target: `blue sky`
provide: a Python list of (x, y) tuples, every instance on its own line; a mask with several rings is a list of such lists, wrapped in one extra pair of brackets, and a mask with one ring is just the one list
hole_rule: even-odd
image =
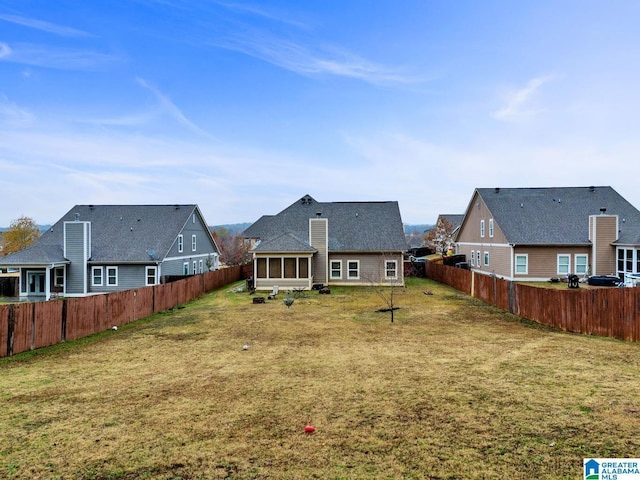
[(463, 213), (475, 187), (530, 187), (610, 185), (640, 209), (640, 121), (640, 1), (490, 1), (369, 0), (251, 1), (220, 0), (0, 1), (0, 227), (25, 214), (41, 224), (54, 222), (75, 204), (198, 203), (210, 225), (256, 221), (262, 214), (274, 214), (308, 193), (319, 201), (398, 200), (404, 223), (433, 223), (439, 213)]

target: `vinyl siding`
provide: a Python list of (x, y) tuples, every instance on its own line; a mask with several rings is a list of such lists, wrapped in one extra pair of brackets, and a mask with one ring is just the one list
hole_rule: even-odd
[[(146, 285), (146, 276), (145, 268), (147, 265), (138, 264), (132, 265), (94, 265), (88, 266), (87, 275), (90, 293), (104, 293), (138, 288)], [(91, 274), (93, 267), (100, 267), (103, 271), (103, 286), (93, 286)], [(107, 267), (117, 267), (117, 285), (113, 286), (107, 285)]]
[(593, 269), (592, 273), (595, 275), (607, 275), (617, 271), (616, 260), (616, 249), (611, 244), (616, 241), (618, 234), (618, 217), (613, 215), (596, 215), (589, 218), (589, 236), (594, 246), (594, 250)]
[[(342, 276), (340, 279), (334, 278), (329, 278), (329, 285), (359, 285), (386, 284), (393, 285), (404, 284), (403, 273), (403, 254), (362, 253), (331, 253), (329, 257), (329, 262), (334, 261), (340, 261), (342, 264)], [(394, 280), (390, 279), (385, 279), (385, 263), (387, 260), (392, 261), (396, 261), (398, 278)], [(355, 279), (349, 278), (348, 273), (348, 261), (359, 261), (359, 278)]]
[(547, 280), (553, 277), (559, 277), (557, 265), (559, 254), (570, 255), (570, 271), (572, 274), (575, 270), (575, 254), (588, 255), (589, 265), (592, 261), (589, 247), (518, 247), (514, 249), (514, 254), (528, 254), (528, 275), (515, 275), (515, 280), (524, 280), (528, 279)]
[(71, 263), (67, 266), (66, 294), (85, 294), (87, 291), (87, 261), (90, 254), (90, 222), (64, 222), (64, 251), (65, 256)]
[(314, 283), (318, 283), (327, 284), (329, 280), (328, 275), (328, 229), (329, 227), (327, 219), (309, 219), (309, 226), (310, 245), (316, 249), (317, 251), (312, 260), (312, 265), (313, 279)]

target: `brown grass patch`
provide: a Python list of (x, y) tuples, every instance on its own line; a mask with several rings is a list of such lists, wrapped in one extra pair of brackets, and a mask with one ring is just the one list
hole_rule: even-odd
[[(14, 479), (58, 479), (375, 478), (511, 478), (580, 478), (583, 457), (636, 457), (640, 446), (639, 345), (614, 340), (568, 334), (529, 324), (446, 287), (426, 280), (411, 280), (398, 297), (394, 324), (388, 314), (374, 311), (385, 306), (370, 288), (333, 288), (330, 295), (309, 294), (287, 309), (280, 298), (254, 306), (249, 295), (224, 288), (186, 306), (90, 338), (0, 360), (0, 477)], [(303, 433), (307, 422), (317, 427), (314, 434)]]

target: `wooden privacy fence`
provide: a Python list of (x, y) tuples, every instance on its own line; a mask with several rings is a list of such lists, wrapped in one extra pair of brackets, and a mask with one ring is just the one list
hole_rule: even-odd
[(636, 288), (567, 289), (555, 289), (535, 287), (501, 279), (494, 276), (479, 274), (445, 265), (426, 262), (426, 277), (460, 290), (487, 303), (526, 319), (545, 325), (570, 332), (610, 337), (631, 341), (640, 341), (640, 288)]
[(169, 283), (129, 290), (77, 298), (67, 298), (45, 302), (38, 302), (4, 305), (0, 305), (0, 357), (9, 356), (19, 353), (83, 337), (134, 321), (188, 302), (208, 292), (247, 277), (251, 274), (250, 266), (236, 266), (189, 277)]

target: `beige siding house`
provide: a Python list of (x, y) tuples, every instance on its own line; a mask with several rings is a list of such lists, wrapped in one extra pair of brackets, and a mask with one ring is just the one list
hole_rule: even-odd
[(470, 266), (474, 271), (512, 280), (544, 281), (554, 278), (563, 278), (572, 273), (584, 278), (593, 275), (615, 275), (624, 280), (625, 275), (640, 273), (640, 212), (609, 186), (591, 187), (520, 188), (479, 188), (475, 190), (468, 205), (457, 237), (456, 252), (465, 255)]
[(319, 202), (306, 195), (276, 215), (263, 216), (246, 230), (243, 235), (252, 246), (254, 269), (254, 285), (257, 290), (272, 290), (276, 285), (281, 289), (311, 289), (315, 285), (403, 285), (403, 255), (407, 248), (398, 203), (393, 201), (379, 202)]

